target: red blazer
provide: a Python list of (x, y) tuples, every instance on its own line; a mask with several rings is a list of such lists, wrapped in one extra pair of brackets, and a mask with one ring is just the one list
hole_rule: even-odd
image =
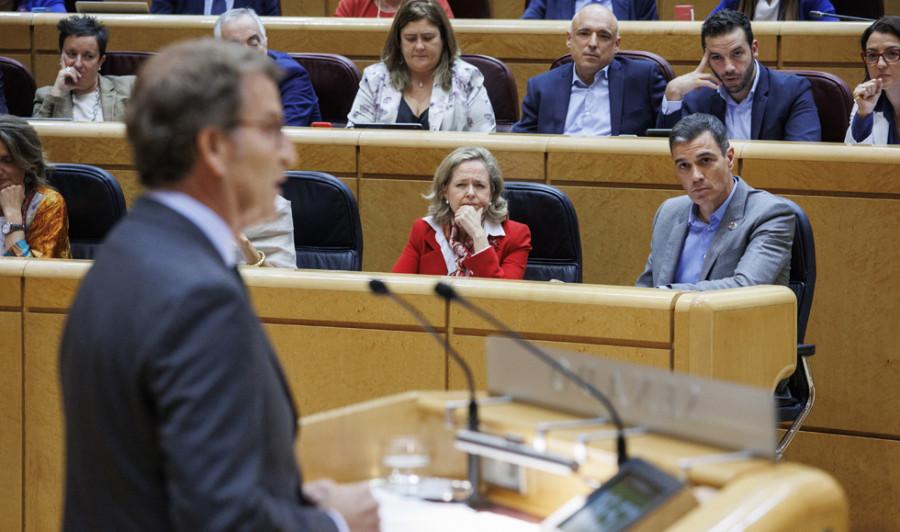
[[(531, 249), (529, 228), (523, 224), (508, 220), (501, 223), (505, 236), (495, 240), (495, 245), (467, 259), (464, 264), (477, 277), (519, 279), (523, 278), (528, 256)], [(419, 219), (414, 222), (406, 247), (392, 269), (392, 273), (415, 273), (437, 275), (448, 275), (447, 266), (439, 245), (436, 240), (436, 231), (423, 219)]]

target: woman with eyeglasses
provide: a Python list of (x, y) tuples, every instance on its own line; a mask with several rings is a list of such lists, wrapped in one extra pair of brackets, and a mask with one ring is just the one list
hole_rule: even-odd
[(887, 15), (871, 24), (863, 33), (860, 40), (862, 51), (861, 56), (865, 66), (865, 79), (853, 91), (855, 102), (851, 115), (851, 122), (844, 141), (848, 143), (881, 144), (900, 144), (898, 137), (896, 124), (900, 123), (900, 16)]

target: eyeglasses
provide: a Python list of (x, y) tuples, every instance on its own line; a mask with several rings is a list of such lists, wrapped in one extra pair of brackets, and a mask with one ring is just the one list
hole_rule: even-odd
[(883, 57), (886, 63), (894, 63), (900, 61), (900, 48), (894, 48), (881, 53), (871, 51), (861, 52), (861, 57), (866, 64), (877, 64), (878, 60)]
[(260, 130), (265, 135), (277, 142), (283, 141), (285, 137), (283, 130), (284, 125), (283, 122), (272, 122), (243, 120), (238, 123), (239, 126)]

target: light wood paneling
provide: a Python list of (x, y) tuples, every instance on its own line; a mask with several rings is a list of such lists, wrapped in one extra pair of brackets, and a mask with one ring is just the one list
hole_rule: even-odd
[(59, 344), (65, 320), (65, 314), (42, 314), (25, 312), (25, 336), (24, 391), (25, 413), (24, 419), (25, 469), (25, 531), (32, 532), (52, 530), (58, 530), (61, 519), (64, 479), (64, 429), (58, 370), (58, 360)]
[[(896, 503), (896, 494), (900, 493), (900, 475), (896, 474), (900, 466), (900, 441), (849, 435), (802, 432), (793, 442), (785, 455), (785, 459), (819, 468), (833, 476), (843, 487), (849, 501), (851, 530), (863, 532), (887, 532), (896, 530), (900, 519), (900, 507)], [(883, 409), (883, 417), (886, 421), (893, 416)]]
[(0, 469), (3, 473), (0, 477), (0, 530), (20, 530), (23, 507), (22, 503), (24, 490), (23, 485), (23, 405), (22, 401), (23, 381), (23, 372), (22, 317), (21, 312), (0, 311)]

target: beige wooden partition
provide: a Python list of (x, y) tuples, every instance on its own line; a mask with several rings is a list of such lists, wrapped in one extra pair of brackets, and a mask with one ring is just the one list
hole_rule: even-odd
[[(468, 279), (454, 283), (460, 293), (486, 306), (525, 335), (542, 343), (710, 377), (719, 377), (771, 388), (780, 377), (790, 372), (793, 364), (795, 302), (791, 293), (782, 287), (759, 287), (704, 294), (592, 285), (566, 286), (544, 283)], [(433, 295), (435, 277), (356, 273), (243, 269), (252, 299), (277, 351), (300, 412), (306, 414), (413, 389), (459, 388), (462, 383), (432, 339), (393, 302), (370, 294), (367, 281), (375, 275), (386, 279), (389, 286), (419, 308), (438, 330), (473, 362), (479, 383), (484, 383), (483, 362), (484, 336), (494, 331)], [(57, 368), (58, 346), (68, 308), (80, 280), (91, 264), (87, 261), (0, 259), (0, 287), (4, 287), (0, 325), (11, 334), (2, 337), (5, 388), (0, 389), (0, 412), (4, 413), (1, 446), (5, 474), (0, 479), (0, 497), (8, 530), (48, 531), (58, 529), (63, 477), (63, 429)], [(746, 325), (769, 333), (748, 337)]]
[[(862, 23), (804, 22), (760, 22), (753, 25), (754, 35), (759, 42), (760, 61), (773, 68), (812, 69), (836, 73), (853, 88), (862, 76), (858, 39), (866, 25)], [(524, 97), (528, 79), (548, 69), (553, 60), (566, 53), (565, 34), (570, 24), (566, 21), (538, 21), (461, 19), (453, 22), (462, 52), (491, 55), (504, 61), (515, 76), (520, 100)], [(337, 53), (353, 59), (361, 69), (379, 59), (391, 20), (284, 17), (264, 17), (270, 48), (287, 52)], [(0, 54), (15, 57), (32, 68), (39, 86), (50, 84), (58, 71), (58, 33), (55, 26), (60, 14), (19, 14), (0, 14)], [(109, 15), (101, 17), (111, 31), (109, 50), (155, 51), (174, 41), (211, 35), (215, 17), (193, 16), (143, 16)], [(665, 57), (679, 74), (696, 68), (701, 56), (699, 33), (701, 22), (671, 22), (623, 21), (620, 25), (621, 48), (651, 51)]]

